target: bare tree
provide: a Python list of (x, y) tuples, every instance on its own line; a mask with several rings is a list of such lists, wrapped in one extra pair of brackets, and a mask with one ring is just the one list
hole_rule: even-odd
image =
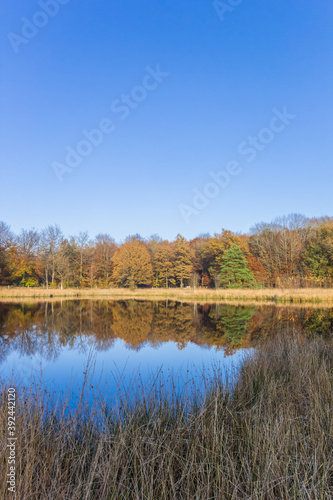
[(9, 264), (8, 252), (10, 248), (13, 243), (14, 237), (10, 230), (10, 227), (4, 222), (0, 220), (0, 283), (2, 284), (6, 283), (9, 279), (10, 275)]
[(45, 271), (45, 278), (46, 288), (48, 288), (49, 282), (49, 276), (51, 276), (51, 280), (52, 284), (55, 280), (56, 262), (57, 253), (61, 244), (63, 240), (63, 235), (61, 230), (58, 225), (50, 225), (45, 229), (41, 233), (40, 247), (41, 259), (44, 265)]
[(95, 279), (104, 286), (109, 286), (113, 268), (113, 263), (112, 259), (117, 248), (117, 246), (113, 238), (106, 234), (97, 234), (95, 241), (94, 255), (95, 269)]
[(89, 236), (87, 232), (80, 232), (78, 236), (71, 237), (71, 244), (75, 246), (76, 260), (76, 265), (78, 273), (78, 283), (81, 287), (84, 283), (84, 271), (87, 271), (86, 267), (87, 267), (89, 260), (89, 247), (90, 243), (89, 240)]
[(60, 288), (63, 289), (64, 284), (70, 280), (71, 275), (72, 271), (71, 266), (71, 247), (67, 240), (63, 240), (60, 244), (55, 255), (55, 273), (57, 277), (60, 282)]

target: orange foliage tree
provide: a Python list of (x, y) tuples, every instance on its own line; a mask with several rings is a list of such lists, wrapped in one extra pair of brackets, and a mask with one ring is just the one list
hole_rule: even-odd
[(133, 239), (124, 243), (121, 247), (117, 249), (112, 259), (114, 265), (113, 278), (116, 283), (121, 286), (133, 288), (144, 285), (148, 286), (152, 284), (153, 274), (153, 269), (151, 261), (151, 257), (143, 242), (136, 239)]

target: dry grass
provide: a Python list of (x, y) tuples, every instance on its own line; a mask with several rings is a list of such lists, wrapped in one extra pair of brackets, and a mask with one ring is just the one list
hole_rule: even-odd
[[(331, 347), (321, 341), (303, 342), (296, 337), (275, 340), (245, 362), (232, 390), (230, 385), (222, 385), (219, 374), (212, 380), (206, 380), (206, 391), (186, 399), (186, 395), (165, 394), (161, 388), (162, 380), (143, 390), (134, 399), (125, 394), (120, 404), (121, 408), (108, 407), (98, 399), (90, 410), (80, 403), (70, 416), (57, 408), (41, 391), (35, 397), (18, 388), (19, 399), (16, 410), (17, 490), (16, 498), (21, 500), (144, 499), (198, 499), (268, 499), (333, 499), (333, 425), (332, 402), (333, 380), (333, 352)], [(0, 496), (5, 499), (14, 497), (6, 492), (5, 442), (6, 438), (6, 388), (3, 383), (0, 411), (1, 429), (1, 471)]]
[(215, 290), (198, 288), (196, 289), (181, 289), (177, 288), (163, 289), (139, 289), (132, 291), (128, 289), (115, 288), (105, 289), (65, 289), (25, 288), (20, 287), (14, 288), (0, 287), (0, 299), (27, 298), (36, 298), (40, 299), (53, 298), (70, 298), (74, 299), (81, 298), (102, 298), (111, 300), (124, 299), (157, 300), (169, 299), (187, 302), (193, 301), (204, 302), (213, 302), (236, 301), (278, 303), (295, 303), (299, 304), (314, 303), (333, 303), (333, 289), (313, 288), (305, 289), (228, 289)]

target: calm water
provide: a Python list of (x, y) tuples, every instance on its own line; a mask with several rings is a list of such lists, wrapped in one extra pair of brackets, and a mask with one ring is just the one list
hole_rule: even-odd
[(109, 396), (115, 394), (120, 378), (123, 388), (134, 389), (139, 379), (146, 379), (159, 370), (168, 377), (172, 373), (176, 376), (180, 390), (191, 379), (192, 383), (200, 384), (202, 377), (202, 365), (207, 366), (206, 376), (212, 370), (236, 370), (243, 357), (257, 347), (262, 340), (286, 331), (290, 333), (298, 332), (305, 336), (330, 336), (333, 329), (333, 309), (304, 309), (274, 306), (236, 306), (212, 304), (183, 304), (171, 301), (150, 302), (146, 301), (63, 300), (58, 302), (10, 304), (0, 302), (0, 375), (6, 378), (13, 376), (26, 385), (41, 378), (47, 388), (60, 394), (66, 392), (70, 384), (74, 394), (80, 390), (88, 364), (92, 369), (90, 384), (103, 386)]

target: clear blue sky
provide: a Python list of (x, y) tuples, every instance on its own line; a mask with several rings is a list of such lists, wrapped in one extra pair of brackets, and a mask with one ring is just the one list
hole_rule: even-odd
[[(10, 224), (14, 231), (34, 226), (38, 229), (57, 222), (68, 235), (87, 229), (91, 237), (105, 231), (119, 240), (135, 232), (147, 236), (156, 233), (171, 240), (179, 233), (190, 239), (203, 232), (219, 232), (222, 227), (246, 232), (254, 223), (292, 212), (313, 216), (333, 215), (332, 119), (333, 115), (333, 5), (331, 1), (246, 0), (219, 17), (212, 1), (130, 0), (63, 0), (43, 6), (50, 14), (41, 14), (43, 1), (10, 0), (1, 6), (1, 179), (0, 218)], [(209, 173), (224, 170), (230, 160), (238, 161), (242, 171), (186, 223), (179, 209), (180, 203), (192, 207), (193, 189), (203, 190), (210, 180)], [(81, 131), (95, 129), (105, 117), (112, 122), (112, 133), (104, 134), (102, 144), (90, 147), (91, 151), (75, 169), (64, 174), (60, 183), (53, 169), (54, 162), (65, 164), (67, 146), (74, 148), (85, 138)], [(262, 136), (270, 140), (249, 163), (250, 154), (239, 154), (239, 145), (269, 125), (276, 109), (282, 111), (284, 106), (295, 117), (281, 132)], [(137, 99), (119, 109), (120, 101), (133, 92)], [(146, 68), (155, 71), (158, 64), (163, 75), (157, 83)], [(144, 81), (151, 90), (141, 89)]]

